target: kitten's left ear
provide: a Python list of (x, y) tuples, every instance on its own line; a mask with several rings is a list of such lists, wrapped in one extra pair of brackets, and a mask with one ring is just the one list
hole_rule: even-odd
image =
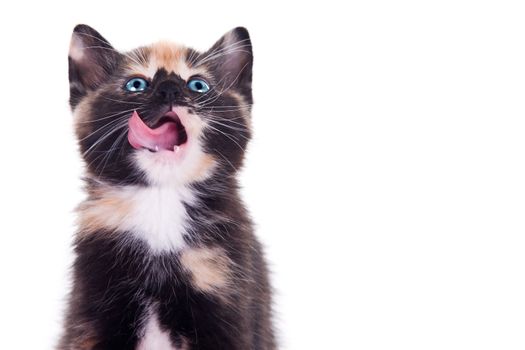
[(120, 59), (120, 53), (113, 48), (106, 39), (99, 34), (96, 30), (86, 25), (76, 25), (73, 31), (69, 51), (69, 73), (71, 100), (72, 107), (84, 95), (87, 90), (94, 90), (109, 77), (117, 66)]
[(209, 61), (211, 66), (217, 71), (224, 88), (241, 88), (251, 90), (253, 57), (251, 41), (247, 29), (243, 27), (237, 27), (226, 34), (213, 45), (211, 49), (203, 55), (205, 61)]

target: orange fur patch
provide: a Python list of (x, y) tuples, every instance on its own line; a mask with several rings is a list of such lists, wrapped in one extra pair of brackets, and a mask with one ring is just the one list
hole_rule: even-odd
[(193, 75), (200, 74), (206, 76), (206, 71), (202, 68), (195, 69), (190, 67), (186, 60), (188, 53), (187, 47), (164, 41), (162, 41), (140, 49), (141, 53), (130, 54), (130, 56), (135, 56), (147, 57), (147, 59), (129, 59), (128, 70), (130, 75), (141, 75), (151, 79), (159, 69), (164, 69), (169, 73), (173, 72), (179, 75), (186, 80)]
[(80, 102), (75, 108), (74, 113), (74, 127), (78, 138), (81, 139), (90, 132), (91, 128), (89, 120), (91, 116), (90, 115), (91, 111), (90, 108), (93, 102), (94, 97), (93, 93), (89, 92)]
[(182, 47), (166, 42), (160, 42), (150, 46), (150, 59), (155, 59), (158, 66), (164, 68), (169, 71), (175, 71), (176, 67), (185, 56), (186, 48)]
[(200, 159), (198, 165), (190, 176), (190, 178), (194, 181), (199, 181), (205, 179), (211, 171), (214, 166), (216, 165), (216, 161), (214, 157), (209, 154), (204, 154)]
[(118, 227), (121, 222), (130, 214), (132, 207), (130, 202), (126, 200), (126, 198), (112, 193), (110, 189), (99, 189), (91, 193), (93, 194), (92, 198), (84, 202), (77, 208), (78, 215), (78, 224), (81, 232), (85, 234), (86, 233), (94, 232), (99, 230)]
[(193, 286), (197, 289), (204, 292), (220, 292), (226, 290), (230, 282), (232, 262), (227, 256), (222, 248), (214, 248), (193, 248), (183, 251), (180, 258), (180, 261), (184, 269), (190, 273)]

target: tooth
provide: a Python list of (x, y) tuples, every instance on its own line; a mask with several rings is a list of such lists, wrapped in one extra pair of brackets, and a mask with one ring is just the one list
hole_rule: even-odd
[(176, 153), (180, 151), (180, 147), (176, 145), (174, 147), (174, 152)]
[(155, 151), (158, 152), (159, 150), (159, 149), (158, 145), (155, 145)]

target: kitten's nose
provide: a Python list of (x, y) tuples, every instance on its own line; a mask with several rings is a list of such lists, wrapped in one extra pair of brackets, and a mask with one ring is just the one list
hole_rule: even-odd
[(170, 80), (166, 80), (166, 81), (161, 82), (158, 86), (156, 90), (156, 95), (161, 101), (166, 103), (170, 103), (174, 101), (177, 95), (178, 91), (178, 86), (176, 82)]

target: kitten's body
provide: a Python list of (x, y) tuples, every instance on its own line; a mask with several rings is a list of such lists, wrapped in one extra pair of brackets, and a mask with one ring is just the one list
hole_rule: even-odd
[[(239, 349), (269, 350), (275, 348), (271, 320), (270, 291), (266, 269), (260, 246), (254, 235), (251, 222), (238, 196), (235, 175), (240, 166), (250, 133), (251, 79), (251, 48), (247, 31), (239, 28), (227, 34), (209, 52), (201, 54), (193, 50), (164, 43), (138, 49), (125, 55), (117, 52), (94, 30), (86, 26), (78, 26), (74, 31), (70, 55), (71, 104), (75, 115), (80, 147), (87, 164), (86, 187), (88, 197), (79, 207), (79, 229), (75, 242), (76, 257), (73, 273), (73, 287), (60, 350), (87, 349), (137, 349), (141, 350), (204, 349)], [(149, 81), (149, 89), (137, 94), (122, 90), (128, 79), (138, 76)], [(193, 76), (204, 77), (212, 87), (206, 94), (196, 94), (185, 88)], [(152, 152), (141, 145), (151, 141), (160, 143)], [(130, 124), (140, 115), (145, 126)], [(177, 131), (158, 132), (166, 124)], [(134, 131), (140, 135), (137, 142), (130, 133)]]

